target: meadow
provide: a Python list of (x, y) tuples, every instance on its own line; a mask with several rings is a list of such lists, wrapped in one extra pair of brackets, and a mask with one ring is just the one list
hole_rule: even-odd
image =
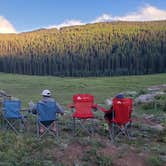
[(58, 102), (65, 106), (72, 101), (72, 95), (78, 93), (92, 93), (95, 97), (95, 102), (103, 104), (106, 98), (112, 97), (120, 92), (127, 91), (136, 91), (138, 92), (151, 86), (155, 85), (166, 84), (166, 74), (145, 75), (139, 76), (130, 76), (108, 77), (97, 77), (75, 78), (67, 77), (61, 78), (63, 77), (41, 76), (30, 76), (26, 75), (8, 74), (0, 73), (0, 89), (13, 96), (20, 99), (23, 103), (23, 107), (27, 107), (30, 100), (37, 102), (41, 97), (40, 95), (43, 89), (49, 89)]
[[(41, 97), (41, 93), (43, 89), (50, 89), (57, 101), (64, 106), (66, 110), (64, 116), (60, 118), (61, 134), (59, 138), (47, 136), (39, 140), (36, 136), (36, 128), (35, 117), (30, 114), (26, 122), (26, 129), (24, 132), (17, 135), (13, 132), (4, 130), (1, 125), (0, 134), (0, 165), (7, 166), (59, 166), (118, 166), (122, 165), (131, 166), (165, 166), (166, 146), (166, 114), (165, 109), (158, 108), (157, 110), (150, 105), (152, 104), (137, 106), (134, 108), (133, 117), (133, 140), (124, 139), (120, 139), (114, 144), (112, 144), (108, 137), (108, 131), (102, 114), (99, 110), (95, 114), (97, 118), (97, 130), (93, 136), (90, 136), (83, 132), (74, 137), (70, 128), (71, 120), (71, 115), (66, 106), (72, 102), (72, 95), (76, 93), (92, 93), (95, 97), (95, 102), (100, 104), (106, 107), (105, 103), (105, 99), (113, 96), (120, 92), (135, 91), (139, 94), (143, 94), (149, 86), (166, 84), (166, 74), (145, 75), (139, 76), (100, 77), (74, 78), (68, 77), (34, 76), (0, 73), (0, 90), (3, 90), (10, 95), (19, 98), (22, 102), (23, 108), (27, 108), (30, 100), (37, 102)], [(151, 128), (151, 125), (157, 126), (161, 124), (164, 128), (164, 131), (159, 131), (154, 128)], [(160, 96), (158, 102), (165, 103), (166, 96), (164, 98)]]

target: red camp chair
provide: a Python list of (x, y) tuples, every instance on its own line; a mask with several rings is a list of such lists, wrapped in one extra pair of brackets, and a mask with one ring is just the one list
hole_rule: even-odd
[[(73, 123), (73, 131), (75, 135), (79, 132), (79, 130), (77, 126), (77, 124), (82, 128), (89, 134), (92, 134), (94, 132), (93, 127), (93, 123), (94, 115), (92, 111), (94, 109), (96, 109), (96, 105), (94, 105), (94, 96), (90, 94), (75, 94), (73, 97), (73, 104), (68, 105), (68, 107), (74, 111), (72, 115)], [(90, 130), (86, 125), (87, 119), (91, 121)]]
[(124, 135), (130, 138), (130, 134), (129, 130), (131, 127), (131, 121), (132, 123), (131, 117), (133, 101), (131, 98), (121, 98), (123, 99), (114, 98), (113, 101), (113, 117), (111, 121), (110, 120), (109, 129), (110, 137), (112, 141), (114, 141), (116, 137), (121, 136), (119, 135)]

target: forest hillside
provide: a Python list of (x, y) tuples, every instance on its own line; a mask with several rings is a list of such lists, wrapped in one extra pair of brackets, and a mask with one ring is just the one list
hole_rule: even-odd
[(66, 27), (59, 29), (42, 29), (30, 32), (26, 32), (17, 34), (0, 34), (0, 72), (14, 73), (36, 75), (74, 76), (102, 76), (125, 75), (135, 75), (142, 74), (161, 73), (166, 72), (166, 21), (154, 21), (150, 22), (114, 22), (90, 24), (79, 26)]

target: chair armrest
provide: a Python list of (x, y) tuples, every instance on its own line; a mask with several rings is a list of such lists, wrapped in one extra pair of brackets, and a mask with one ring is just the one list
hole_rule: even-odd
[(97, 107), (98, 105), (97, 104), (93, 104), (92, 107), (93, 110), (96, 111), (97, 111)]
[(97, 109), (98, 105), (97, 104), (93, 104), (92, 107), (93, 109)]
[(21, 112), (25, 112), (28, 113), (26, 112), (31, 113), (31, 110), (28, 108), (25, 108), (21, 109)]
[(70, 108), (74, 108), (75, 107), (74, 104), (68, 104), (68, 106), (66, 107)]
[(98, 105), (97, 104), (97, 109), (98, 109), (103, 112), (106, 113), (107, 111), (105, 108)]
[(59, 115), (63, 116), (65, 112), (60, 112), (56, 114), (61, 114)]

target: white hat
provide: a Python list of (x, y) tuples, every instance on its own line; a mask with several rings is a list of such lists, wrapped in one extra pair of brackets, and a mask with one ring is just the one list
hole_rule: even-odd
[(51, 96), (51, 92), (50, 91), (46, 89), (47, 90), (43, 90), (42, 92), (42, 96), (50, 97)]

